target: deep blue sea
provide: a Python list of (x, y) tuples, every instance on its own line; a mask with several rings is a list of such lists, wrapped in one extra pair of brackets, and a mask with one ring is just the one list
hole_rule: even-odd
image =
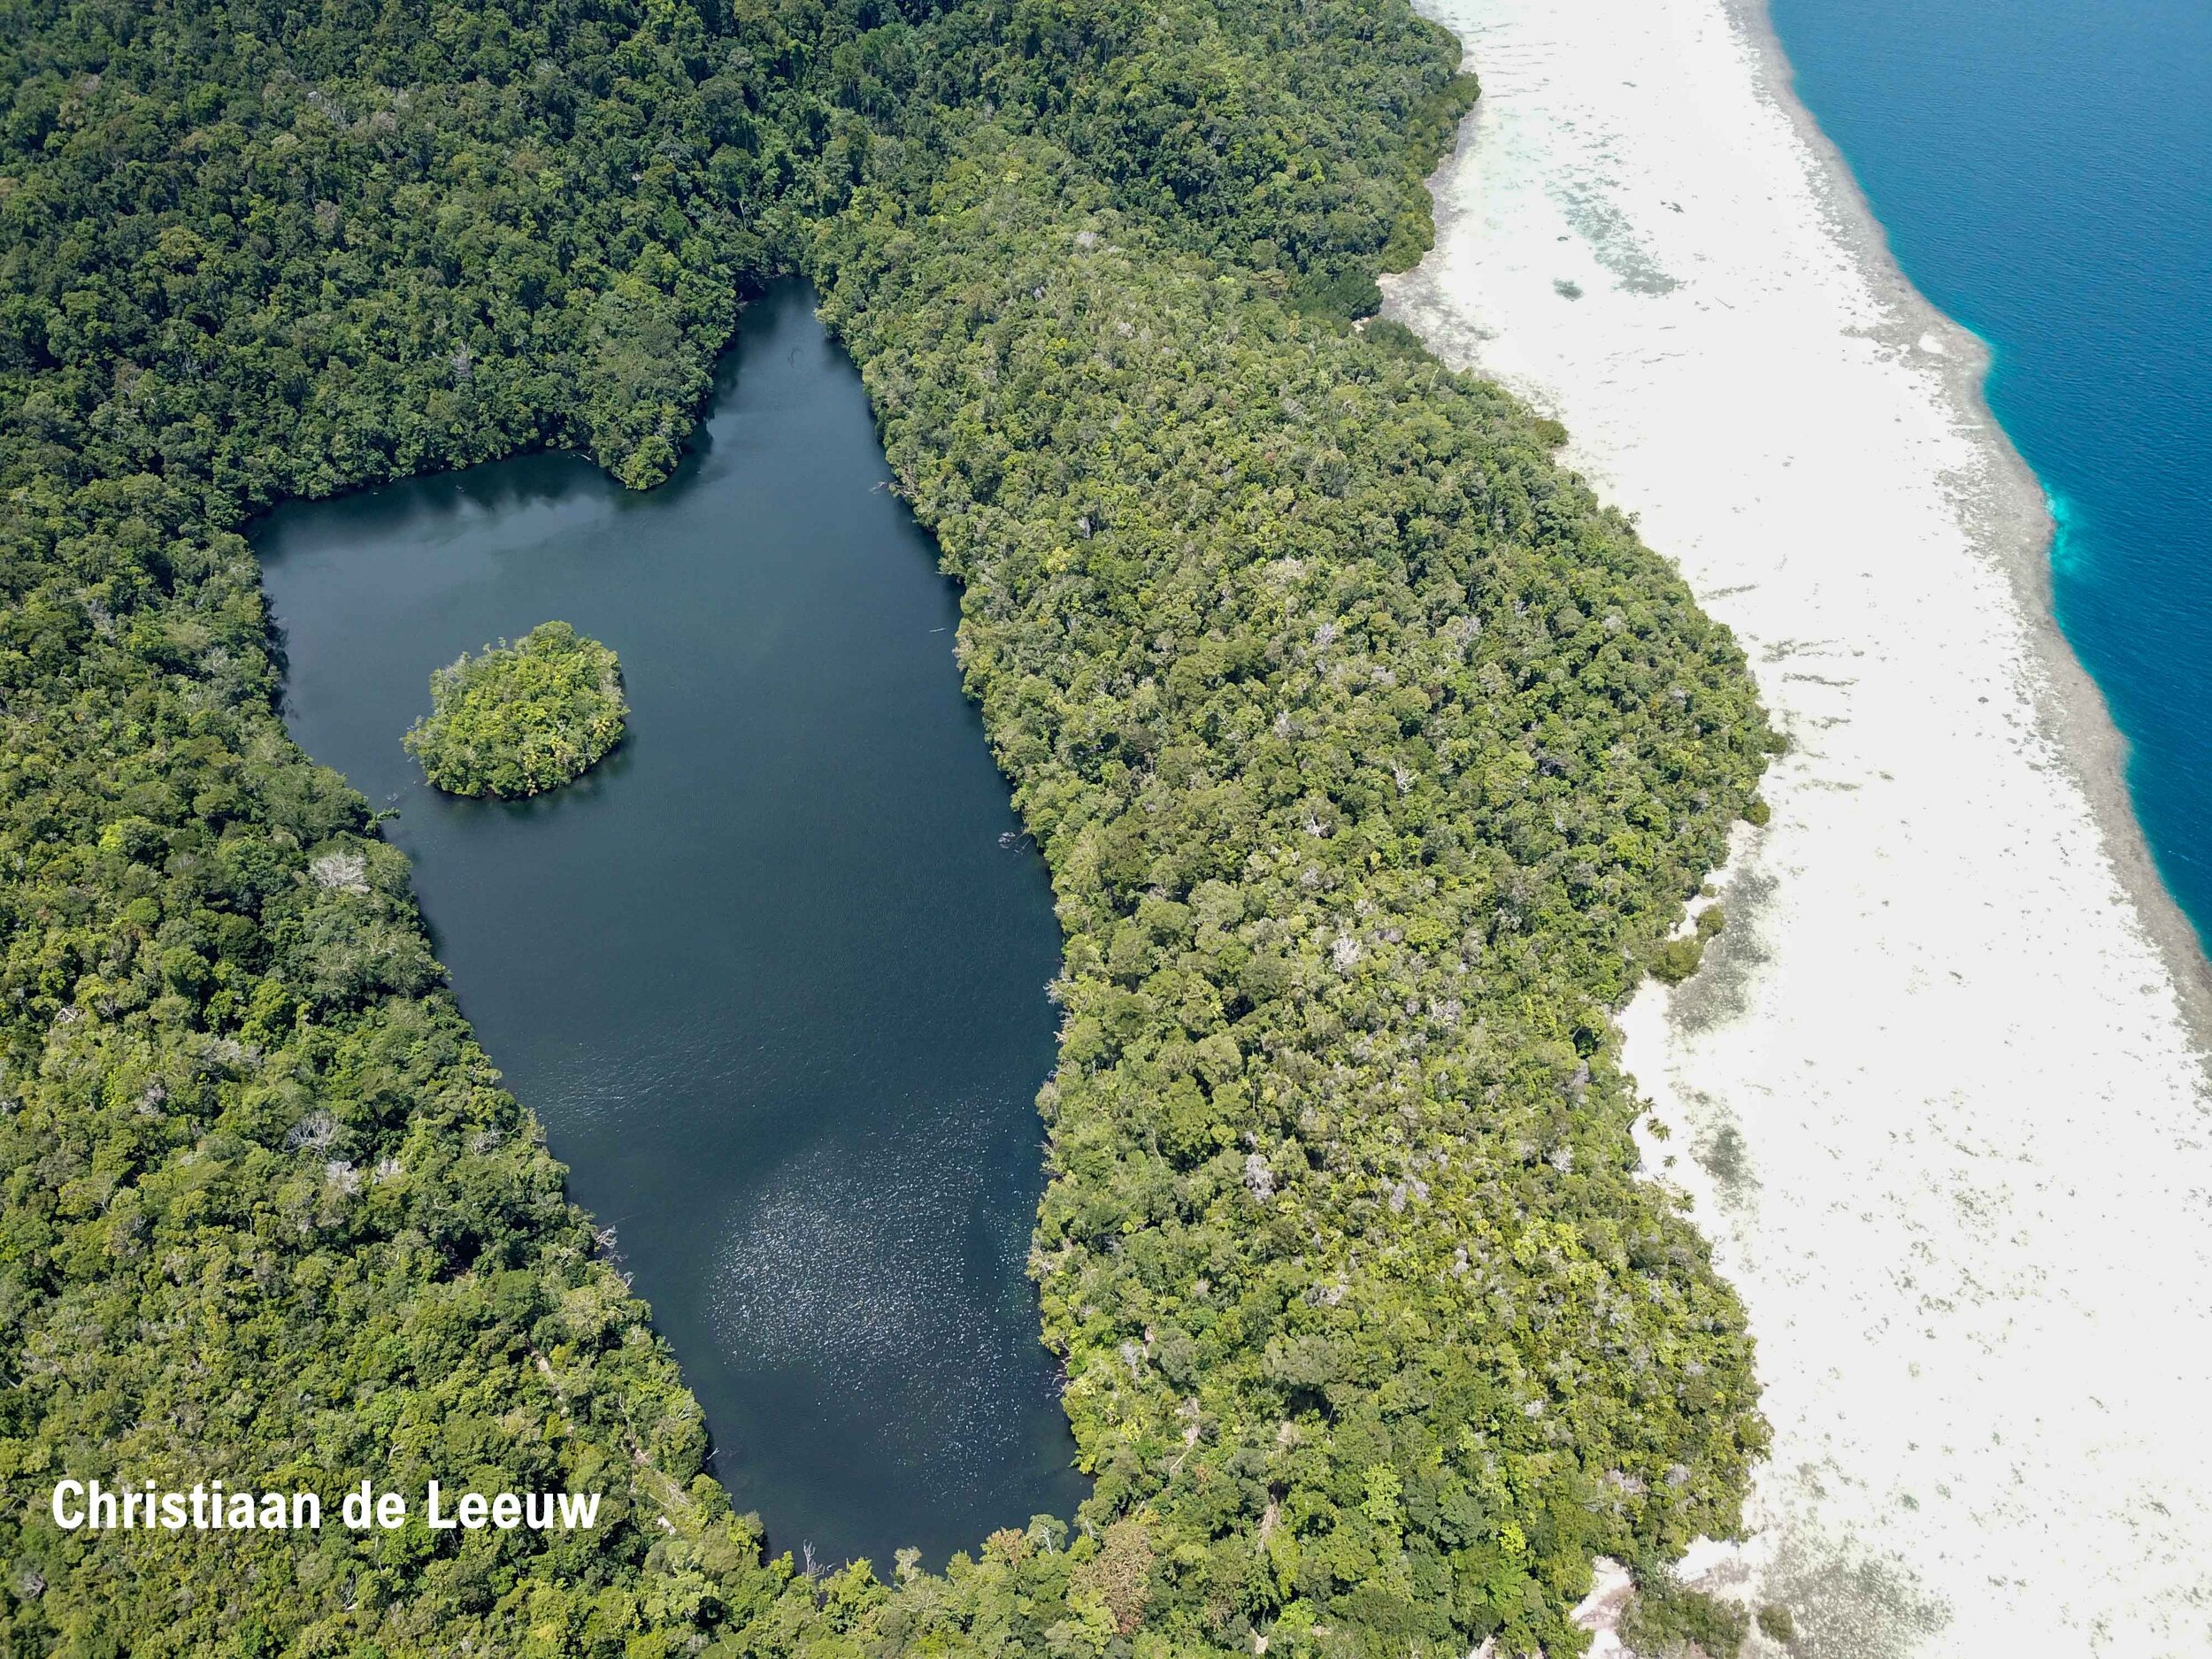
[(2061, 527), (2054, 555), (2057, 617), (2133, 747), (2130, 780), (2141, 821), (2165, 878), (2203, 937), (2212, 937), (2212, 0), (1772, 0), (1773, 22), (1796, 72), (1797, 93), (1850, 163), (1906, 273), (1935, 304), (1990, 343), (1995, 358), (1988, 395), (1994, 412), (2043, 484)]

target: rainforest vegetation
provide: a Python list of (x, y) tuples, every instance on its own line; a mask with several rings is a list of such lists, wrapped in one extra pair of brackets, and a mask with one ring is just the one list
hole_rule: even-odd
[(503, 641), (433, 672), (433, 710), (410, 728), (403, 741), (435, 787), (457, 795), (510, 798), (539, 793), (570, 781), (599, 762), (623, 737), (626, 708), (616, 653), (562, 621), (548, 621), (511, 645)]
[[(1740, 1309), (1664, 1195), (1638, 1179), (1610, 1015), (1654, 962), (1754, 791), (1768, 741), (1739, 651), (1663, 563), (1550, 457), (1558, 431), (1377, 321), (1373, 278), (1426, 245), (1425, 175), (1473, 95), (1450, 39), (1387, 0), (556, 0), (518, 11), (470, 0), (0, 0), (0, 1645), (8, 1654), (846, 1655), (979, 1652), (1082, 1656), (1577, 1652), (1565, 1617), (1604, 1552), (1637, 1571), (1641, 1631), (1727, 1647), (1740, 1623), (1671, 1588), (1663, 1563), (1695, 1532), (1732, 1530), (1762, 1431)], [(288, 743), (276, 710), (280, 667), (241, 527), (267, 504), (548, 444), (580, 448), (640, 488), (670, 472), (746, 285), (800, 267), (864, 370), (898, 480), (962, 586), (961, 663), (1054, 882), (1067, 939), (1060, 1067), (1043, 1092), (1052, 1169), (1032, 1262), (1093, 1495), (1079, 1514), (1006, 1529), (933, 1575), (911, 1558), (803, 1572), (710, 1479), (700, 1413), (541, 1142), (458, 1016), (392, 851), (357, 795)], [(605, 1491), (602, 1526), (583, 1533), (64, 1534), (42, 1502), (60, 1479)]]

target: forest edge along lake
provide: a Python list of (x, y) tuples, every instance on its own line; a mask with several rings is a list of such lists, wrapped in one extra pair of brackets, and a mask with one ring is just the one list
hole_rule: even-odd
[[(1039, 1511), (1069, 1515), (1084, 1493), (1025, 1263), (1044, 1174), (1035, 1094), (1053, 1067), (1060, 941), (1046, 869), (1021, 830), (952, 654), (958, 603), (930, 540), (894, 494), (857, 372), (813, 316), (811, 289), (787, 280), (748, 309), (689, 454), (668, 485), (634, 495), (579, 457), (541, 453), (272, 513), (256, 531), (265, 586), (287, 657), (285, 714), (295, 740), (392, 816), (381, 833), (411, 856), (416, 889), (462, 1008), (647, 1301), (705, 1411), (718, 1475), (780, 1549), (877, 1562), (910, 1545), (934, 1563)], [(454, 799), (429, 787), (400, 738), (429, 705), (429, 675), (460, 655), (557, 618), (618, 652), (632, 710), (625, 742), (576, 783), (526, 801)]]

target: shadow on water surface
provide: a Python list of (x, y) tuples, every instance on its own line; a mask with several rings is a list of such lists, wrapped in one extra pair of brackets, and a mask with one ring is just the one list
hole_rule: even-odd
[[(951, 655), (957, 604), (928, 539), (894, 495), (856, 372), (812, 317), (810, 291), (787, 282), (749, 309), (694, 449), (668, 486), (634, 495), (577, 457), (537, 455), (273, 513), (256, 534), (288, 658), (286, 718), (303, 749), (397, 816), (384, 832), (413, 857), (416, 886), (463, 1006), (515, 1094), (543, 1120), (577, 1199), (617, 1232), (621, 1254), (706, 1410), (721, 1477), (781, 1549), (810, 1543), (826, 1562), (918, 1545), (933, 1563), (1041, 1510), (1067, 1515), (1084, 1494), (1024, 1265), (1042, 1175), (1034, 1093), (1052, 1068), (1059, 940), (1046, 871), (1019, 828)], [(426, 787), (399, 740), (428, 703), (428, 674), (457, 655), (558, 617), (620, 655), (633, 711), (625, 745), (578, 784), (525, 803), (454, 801)]]

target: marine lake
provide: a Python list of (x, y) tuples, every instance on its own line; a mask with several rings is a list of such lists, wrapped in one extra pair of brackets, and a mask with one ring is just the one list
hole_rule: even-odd
[[(1061, 948), (1045, 867), (1019, 828), (953, 658), (956, 601), (928, 538), (894, 495), (857, 373), (813, 317), (811, 290), (790, 282), (749, 308), (691, 452), (670, 484), (637, 495), (577, 457), (537, 455), (274, 512), (257, 530), (265, 588), (288, 657), (286, 719), (301, 746), (396, 817), (382, 832), (413, 857), (416, 887), (462, 1006), (515, 1094), (543, 1121), (577, 1199), (606, 1227), (706, 1411), (720, 1479), (767, 1525), (771, 1545), (832, 1562), (918, 1545), (931, 1565), (1041, 1511), (1068, 1516), (1084, 1494), (1024, 1265), (1043, 1172), (1034, 1095), (1053, 1065), (1056, 1016), (1045, 995)], [(400, 744), (437, 666), (555, 618), (618, 651), (632, 709), (626, 741), (578, 783), (523, 803), (462, 802), (431, 791)]]

